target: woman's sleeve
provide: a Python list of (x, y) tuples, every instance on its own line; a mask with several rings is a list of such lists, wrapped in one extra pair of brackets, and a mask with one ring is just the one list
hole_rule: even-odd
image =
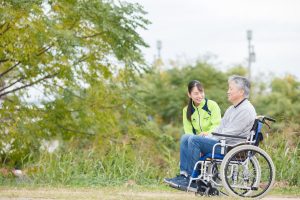
[(220, 108), (216, 102), (213, 102), (211, 108), (210, 106), (211, 116), (211, 126), (208, 132), (210, 133), (212, 132), (220, 125), (221, 121), (221, 112)]
[(187, 116), (187, 108), (186, 106), (183, 110), (183, 114), (182, 119), (183, 117), (183, 123), (184, 133), (187, 134), (192, 134), (193, 132), (192, 126), (190, 121), (188, 121)]

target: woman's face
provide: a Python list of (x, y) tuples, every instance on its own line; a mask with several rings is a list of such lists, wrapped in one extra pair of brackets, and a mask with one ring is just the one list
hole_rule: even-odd
[(196, 106), (198, 106), (205, 97), (204, 89), (203, 91), (199, 91), (197, 87), (193, 87), (193, 90), (192, 88), (191, 93), (188, 93), (188, 95), (193, 101)]

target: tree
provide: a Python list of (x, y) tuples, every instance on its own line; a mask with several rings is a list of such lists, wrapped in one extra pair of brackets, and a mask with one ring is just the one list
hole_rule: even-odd
[(81, 84), (89, 79), (97, 79), (106, 78), (112, 75), (116, 69), (125, 68), (128, 73), (137, 70), (141, 70), (143, 65), (143, 59), (140, 51), (140, 47), (147, 46), (135, 30), (140, 28), (144, 28), (149, 22), (143, 18), (144, 12), (139, 5), (135, 4), (121, 3), (115, 4), (111, 1), (97, 0), (86, 1), (82, 0), (62, 1), (55, 0), (49, 1), (36, 0), (22, 1), (8, 0), (10, 1), (2, 1), (0, 5), (0, 41), (1, 45), (0, 56), (0, 98), (3, 98), (9, 94), (24, 90), (24, 89), (38, 84), (49, 93), (54, 92), (59, 87), (67, 87), (68, 85)]
[[(15, 160), (19, 162), (27, 156), (38, 150), (42, 139), (50, 139), (58, 135), (64, 138), (71, 138), (70, 134), (87, 133), (103, 132), (103, 130), (96, 130), (106, 121), (113, 120), (116, 116), (102, 115), (110, 113), (115, 109), (108, 103), (116, 97), (110, 94), (110, 87), (115, 84), (105, 84), (109, 82), (114, 82), (116, 75), (120, 77), (115, 83), (120, 90), (128, 87), (131, 79), (135, 73), (142, 70), (146, 67), (139, 48), (147, 46), (137, 32), (138, 29), (145, 29), (149, 22), (143, 17), (145, 13), (139, 5), (122, 2), (116, 3), (112, 1), (98, 0), (52, 0), (48, 1), (38, 0), (9, 0), (0, 2), (0, 98), (2, 102), (0, 113), (1, 142), (0, 146), (2, 162), (15, 164)], [(37, 86), (43, 91), (45, 96), (51, 96), (54, 102), (42, 102), (45, 106), (29, 105), (20, 100), (32, 86)], [(92, 126), (94, 118), (88, 115), (95, 114), (90, 110), (98, 108), (99, 124)], [(76, 114), (82, 114), (77, 119)], [(12, 154), (7, 154), (9, 149)], [(80, 107), (81, 111), (75, 111)], [(107, 111), (101, 113), (101, 109)], [(126, 100), (124, 104), (129, 104)]]
[(215, 101), (220, 105), (222, 112), (224, 112), (229, 105), (226, 98), (227, 82), (227, 75), (218, 70), (206, 62), (199, 61), (194, 65), (186, 66), (180, 69), (176, 68), (160, 72), (162, 73), (153, 72), (145, 75), (138, 85), (138, 96), (148, 109), (148, 114), (152, 116), (156, 116), (159, 122), (163, 124), (174, 123), (178, 125), (182, 125), (182, 108), (187, 105), (188, 101), (187, 92), (187, 84), (192, 80), (198, 80), (203, 83), (205, 91), (206, 97)]
[(300, 106), (299, 101), (300, 93), (299, 91), (300, 83), (294, 76), (290, 75), (286, 75), (285, 77), (281, 78), (275, 77), (271, 82), (269, 91), (267, 90), (258, 93), (261, 93), (261, 95), (256, 97), (254, 102), (257, 110), (259, 114), (271, 115), (275, 118), (280, 122), (294, 122), (299, 123), (299, 118)]

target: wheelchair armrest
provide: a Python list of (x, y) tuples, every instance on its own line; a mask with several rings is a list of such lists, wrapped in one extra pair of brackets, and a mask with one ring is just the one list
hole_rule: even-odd
[(211, 134), (215, 136), (219, 136), (233, 138), (243, 139), (247, 139), (247, 137), (239, 136), (224, 134), (216, 133), (212, 132)]

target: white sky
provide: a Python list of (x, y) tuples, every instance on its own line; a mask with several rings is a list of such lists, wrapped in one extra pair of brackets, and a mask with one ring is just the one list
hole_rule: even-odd
[(253, 32), (253, 43), (256, 55), (256, 61), (252, 66), (252, 73), (257, 74), (261, 72), (268, 74), (270, 71), (276, 75), (283, 75), (287, 73), (293, 74), (300, 78), (300, 44), (300, 0), (125, 0), (128, 2), (136, 2), (143, 6), (148, 13), (146, 16), (152, 23), (146, 31), (140, 31), (141, 35), (151, 48), (143, 49), (146, 59), (150, 64), (157, 53), (156, 46), (156, 40), (162, 40), (162, 49), (161, 53), (164, 63), (168, 63), (170, 59), (177, 60), (178, 58), (183, 61), (190, 60), (192, 61), (208, 53), (211, 53), (217, 56), (216, 65), (221, 69), (225, 69), (236, 64), (243, 64), (247, 66), (246, 59), (248, 55), (248, 43), (246, 37), (246, 31), (250, 28)]

